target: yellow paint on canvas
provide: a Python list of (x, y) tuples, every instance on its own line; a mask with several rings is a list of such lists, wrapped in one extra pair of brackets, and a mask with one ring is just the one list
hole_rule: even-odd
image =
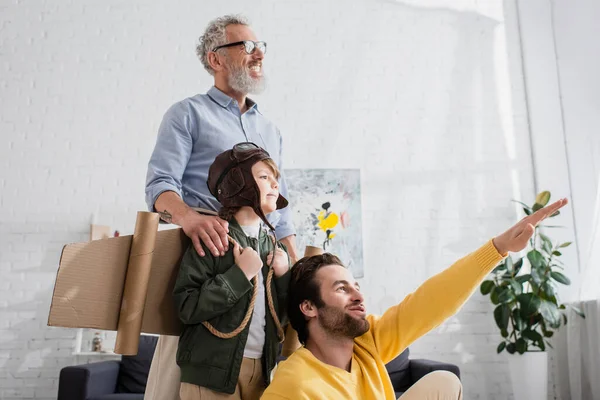
[(318, 216), (318, 220), (320, 221), (317, 225), (321, 230), (325, 231), (333, 229), (338, 223), (339, 219), (338, 215), (334, 213), (330, 213), (326, 218), (325, 215), (325, 211), (321, 211)]

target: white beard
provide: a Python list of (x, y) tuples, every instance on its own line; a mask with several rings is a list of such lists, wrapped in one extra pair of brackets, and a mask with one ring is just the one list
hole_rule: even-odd
[(230, 87), (235, 91), (239, 93), (250, 94), (259, 94), (263, 92), (266, 86), (266, 79), (264, 75), (257, 79), (251, 76), (246, 68), (233, 65), (228, 63), (227, 66), (229, 73), (228, 78)]

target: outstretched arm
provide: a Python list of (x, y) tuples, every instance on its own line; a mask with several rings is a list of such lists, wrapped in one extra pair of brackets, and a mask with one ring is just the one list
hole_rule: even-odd
[(567, 199), (562, 199), (524, 218), (505, 232), (491, 240), (479, 249), (457, 261), (452, 266), (429, 279), (414, 292), (410, 294), (399, 304), (390, 308), (381, 317), (369, 316), (374, 342), (384, 362), (389, 362), (414, 341), (436, 327), (449, 317), (456, 313), (491, 270), (510, 252), (517, 252), (525, 248), (535, 230), (535, 226), (562, 207), (567, 204)]

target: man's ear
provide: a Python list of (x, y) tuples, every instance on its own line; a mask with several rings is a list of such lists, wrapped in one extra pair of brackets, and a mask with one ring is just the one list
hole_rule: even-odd
[(212, 51), (207, 53), (207, 60), (212, 69), (216, 72), (216, 71), (220, 71), (224, 69), (224, 62), (223, 58), (218, 55), (217, 52), (212, 52)]
[(317, 309), (315, 305), (310, 301), (308, 300), (304, 300), (299, 306), (301, 311), (306, 317), (311, 318), (316, 317), (317, 315)]

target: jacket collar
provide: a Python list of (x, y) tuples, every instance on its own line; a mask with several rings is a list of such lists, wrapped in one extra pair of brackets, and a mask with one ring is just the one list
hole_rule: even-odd
[[(235, 231), (235, 236), (239, 237), (239, 236), (243, 237), (247, 237), (240, 225), (235, 218), (236, 217), (231, 217), (231, 219), (227, 222), (229, 222), (229, 226), (230, 234)], [(259, 231), (259, 239), (262, 240), (266, 234), (265, 230), (261, 228)], [(261, 221), (261, 225), (262, 227), (262, 223)]]

